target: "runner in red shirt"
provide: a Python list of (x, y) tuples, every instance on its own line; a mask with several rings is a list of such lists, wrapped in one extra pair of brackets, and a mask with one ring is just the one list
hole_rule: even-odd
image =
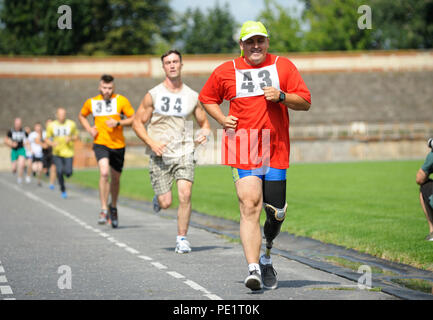
[[(311, 95), (297, 69), (289, 59), (268, 53), (269, 39), (267, 31), (261, 22), (248, 21), (242, 26), (239, 44), (242, 51), (241, 57), (223, 64), (216, 68), (201, 91), (199, 98), (207, 112), (220, 123), (224, 130), (222, 148), (222, 163), (231, 166), (240, 206), (240, 235), (249, 270), (249, 274), (244, 284), (252, 290), (260, 290), (263, 284), (266, 289), (275, 289), (277, 285), (276, 273), (273, 268), (270, 253), (273, 241), (280, 231), (287, 207), (286, 200), (286, 170), (289, 166), (290, 145), (288, 109), (309, 111), (311, 100)], [(263, 204), (267, 217), (264, 227), (267, 252), (259, 258), (261, 244), (260, 215)], [(220, 105), (224, 100), (230, 101), (230, 108), (227, 117), (221, 110)]]

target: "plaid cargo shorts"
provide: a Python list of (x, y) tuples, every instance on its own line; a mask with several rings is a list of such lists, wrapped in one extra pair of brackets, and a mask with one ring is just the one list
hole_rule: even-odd
[(172, 186), (174, 180), (187, 180), (193, 182), (194, 178), (194, 161), (193, 152), (168, 163), (160, 157), (154, 155), (150, 156), (149, 171), (152, 186), (156, 195), (160, 195), (165, 193), (171, 190)]

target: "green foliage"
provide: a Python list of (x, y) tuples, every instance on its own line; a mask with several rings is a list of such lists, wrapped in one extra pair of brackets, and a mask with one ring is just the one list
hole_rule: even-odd
[[(160, 54), (175, 46), (185, 53), (195, 54), (212, 53), (230, 53), (238, 51), (237, 36), (238, 25), (227, 3), (222, 6), (218, 3), (213, 7), (204, 12), (199, 9), (189, 9), (175, 19), (174, 14), (169, 6), (170, 0), (19, 0), (0, 0), (0, 54), (13, 55), (69, 55), (78, 54), (93, 55)], [(433, 47), (433, 0), (414, 1), (400, 0), (301, 0), (305, 6), (301, 16), (292, 9), (277, 4), (275, 0), (263, 0), (265, 8), (256, 19), (264, 23), (270, 34), (271, 52), (388, 49), (428, 49)], [(57, 22), (61, 15), (57, 11), (61, 5), (69, 5), (72, 11), (72, 29), (58, 29)], [(372, 29), (360, 29), (357, 22), (361, 16), (357, 9), (362, 5), (367, 5), (371, 8), (372, 18)]]
[(421, 49), (433, 48), (433, 0), (414, 1), (400, 0), (391, 1), (385, 0), (373, 0), (371, 1), (375, 26), (375, 46), (380, 49), (408, 49), (410, 48)]
[(286, 52), (301, 51), (304, 49), (303, 44), (303, 37), (300, 25), (300, 21), (296, 18), (290, 15), (289, 13), (296, 9), (287, 9), (279, 5), (273, 0), (264, 0), (265, 8), (260, 14), (257, 19), (265, 25), (268, 31), (270, 38), (270, 51), (275, 52)]
[[(0, 5), (1, 34), (0, 47), (0, 54), (48, 55), (81, 54), (137, 54), (153, 53), (153, 48), (156, 36), (160, 35), (168, 40), (172, 35), (170, 30), (171, 22), (171, 11), (167, 0), (70, 0), (66, 1), (60, 0), (40, 1), (26, 0), (19, 1), (3, 0)], [(72, 29), (59, 29), (57, 23), (61, 15), (57, 12), (59, 7), (65, 4), (71, 7), (72, 15)]]
[[(398, 0), (394, 1), (384, 0), (303, 0), (305, 5), (303, 16), (310, 29), (305, 32), (305, 49), (309, 51), (328, 50), (353, 50), (376, 49), (422, 49), (433, 48), (433, 0), (416, 1)], [(362, 5), (367, 5), (371, 8), (372, 16), (372, 29), (358, 29), (357, 22), (360, 16), (357, 10)]]
[(189, 8), (185, 14), (180, 20), (180, 28), (179, 37), (183, 44), (183, 52), (192, 54), (209, 53), (228, 53), (238, 51), (238, 44), (233, 38), (237, 26), (234, 18), (231, 14), (227, 2), (223, 8), (217, 3), (214, 7), (209, 9), (207, 14), (198, 9), (193, 10)]
[(358, 13), (358, 7), (364, 4), (365, 0), (337, 0), (333, 1), (329, 0), (324, 1), (320, 0), (309, 0), (309, 7), (310, 9), (306, 11), (304, 16), (309, 24), (309, 29), (306, 33), (305, 38), (305, 47), (307, 51), (329, 50), (360, 50), (367, 49), (372, 41), (372, 30), (368, 29), (362, 30), (358, 28), (358, 20), (361, 16)]

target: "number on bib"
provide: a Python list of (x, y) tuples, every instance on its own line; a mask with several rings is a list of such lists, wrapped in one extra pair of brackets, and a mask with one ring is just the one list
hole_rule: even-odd
[(249, 97), (263, 95), (263, 87), (272, 87), (276, 88), (280, 91), (280, 87), (278, 73), (275, 64), (261, 68), (255, 69), (236, 69), (236, 97)]
[[(159, 108), (162, 113), (171, 114), (169, 115), (174, 114), (177, 112), (178, 114), (182, 113), (182, 101), (181, 97), (172, 97), (172, 100), (170, 97), (164, 96), (161, 99), (161, 103), (159, 104)], [(175, 99), (176, 99), (173, 106), (171, 102)], [(177, 111), (175, 112), (171, 111), (173, 110)]]

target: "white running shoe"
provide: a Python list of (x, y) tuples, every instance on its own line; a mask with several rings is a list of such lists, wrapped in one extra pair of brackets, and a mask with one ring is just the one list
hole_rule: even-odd
[(25, 182), (28, 184), (31, 183), (31, 177), (30, 176), (26, 176), (25, 178)]
[(175, 252), (178, 253), (188, 253), (192, 251), (191, 246), (189, 242), (184, 238), (181, 239), (176, 241), (176, 245)]
[(22, 184), (23, 180), (23, 179), (19, 177), (18, 176), (17, 181), (18, 184)]

